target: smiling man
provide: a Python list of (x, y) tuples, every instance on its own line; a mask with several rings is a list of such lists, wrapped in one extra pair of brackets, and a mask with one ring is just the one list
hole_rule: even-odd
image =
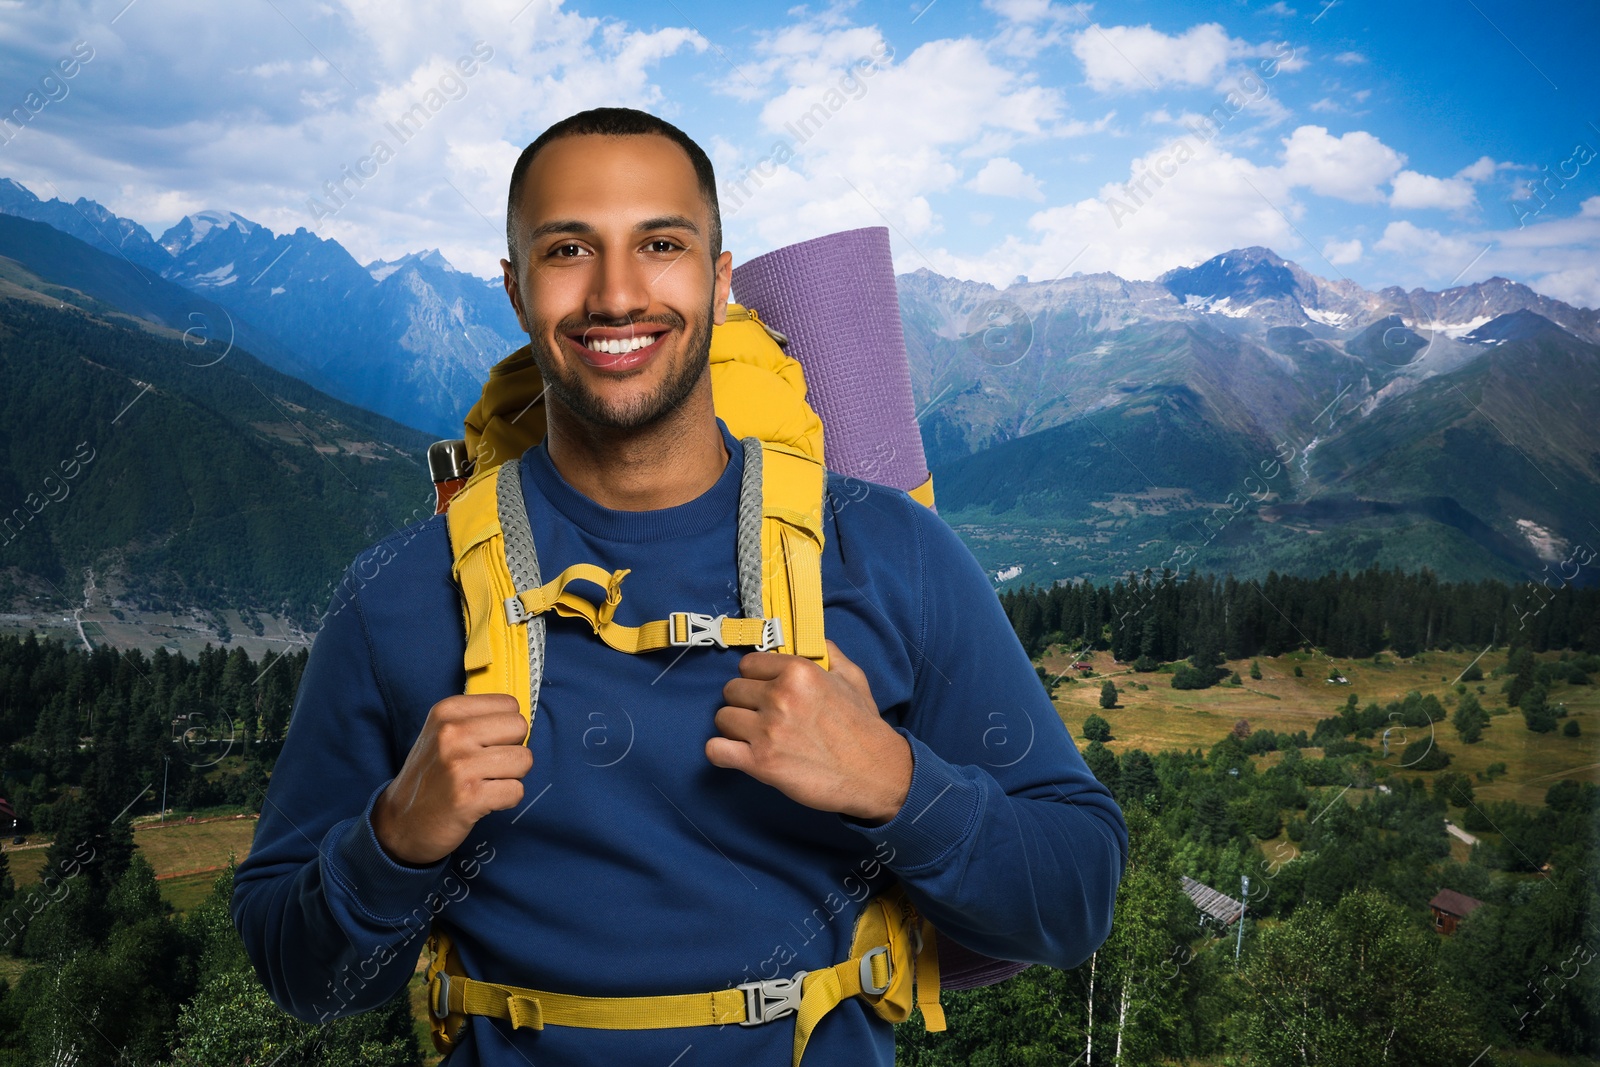
[[(1127, 829), (1112, 795), (1090, 774), (1009, 626), (985, 573), (945, 523), (904, 491), (827, 476), (823, 597), (829, 667), (799, 656), (714, 646), (629, 655), (608, 647), (582, 619), (549, 616), (534, 718), (526, 723), (512, 694), (464, 695), (466, 641), (444, 517), (384, 540), (358, 557), (353, 610), (329, 615), (316, 639), (250, 854), (237, 871), (232, 916), (274, 1001), (301, 1019), (324, 1021), (381, 1006), (406, 985), (431, 922), (448, 931), (467, 977), (534, 992), (481, 1002), (470, 1012), (448, 1064), (790, 1064), (800, 980), (849, 960), (854, 923), (868, 900), (898, 882), (941, 937), (994, 957), (1075, 968), (1106, 939), (1127, 854)], [(722, 251), (712, 165), (679, 129), (639, 111), (605, 108), (557, 123), (524, 151), (511, 177), (505, 286), (546, 384), (544, 442), (512, 458), (542, 572), (555, 575), (576, 562), (630, 572), (615, 618), (631, 626), (687, 609), (739, 615), (735, 526), (745, 454), (713, 407), (707, 346), (730, 298), (731, 254)], [(893, 1064), (893, 1029), (852, 994), (814, 1024), (805, 1064)], [(695, 1024), (640, 1012), (627, 1027), (572, 1022), (571, 997), (709, 1005)], [(719, 1012), (748, 985), (777, 1007), (734, 1026)]]

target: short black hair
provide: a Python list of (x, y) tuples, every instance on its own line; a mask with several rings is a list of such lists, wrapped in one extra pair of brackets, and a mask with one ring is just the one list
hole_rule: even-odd
[(721, 220), (713, 167), (707, 155), (694, 140), (677, 127), (656, 116), (633, 108), (601, 107), (577, 113), (552, 125), (524, 149), (513, 169), (509, 189), (506, 223), (506, 234), (510, 261), (514, 271), (520, 272), (517, 235), (519, 198), (527, 169), (538, 152), (551, 142), (564, 137), (587, 135), (621, 136), (654, 134), (670, 138), (686, 152), (695, 170), (701, 192), (710, 209), (709, 244), (713, 261), (720, 255), (722, 250)]

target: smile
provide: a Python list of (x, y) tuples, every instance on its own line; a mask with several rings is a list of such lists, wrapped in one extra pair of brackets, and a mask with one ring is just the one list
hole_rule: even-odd
[(611, 355), (625, 355), (653, 345), (661, 334), (641, 334), (635, 338), (591, 338), (583, 344), (592, 352), (604, 352)]
[(607, 370), (618, 370), (632, 368), (644, 362), (652, 356), (659, 347), (659, 342), (669, 331), (625, 337), (599, 338), (591, 336), (582, 340), (568, 335), (567, 340), (589, 366)]

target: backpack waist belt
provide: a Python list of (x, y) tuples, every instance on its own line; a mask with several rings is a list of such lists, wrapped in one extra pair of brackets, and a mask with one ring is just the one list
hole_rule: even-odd
[(929, 1031), (944, 1031), (946, 1022), (939, 1001), (936, 933), (920, 917), (898, 884), (869, 901), (857, 922), (850, 958), (831, 967), (704, 993), (657, 996), (595, 997), (556, 993), (466, 978), (448, 937), (437, 924), (429, 938), (428, 1001), (435, 1043), (443, 1052), (454, 1046), (469, 1014), (510, 1020), (513, 1029), (551, 1025), (623, 1030), (735, 1024), (755, 1026), (795, 1016), (793, 1066), (797, 1067), (816, 1024), (845, 998), (859, 996), (876, 1014), (894, 1024), (908, 1019), (914, 998)]

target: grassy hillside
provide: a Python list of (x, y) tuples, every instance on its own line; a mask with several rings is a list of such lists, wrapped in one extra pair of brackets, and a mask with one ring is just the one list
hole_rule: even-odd
[[(1081, 728), (1087, 715), (1099, 714), (1111, 724), (1112, 740), (1105, 744), (1119, 756), (1136, 747), (1150, 754), (1170, 749), (1211, 748), (1242, 719), (1254, 730), (1312, 734), (1318, 720), (1336, 714), (1353, 692), (1361, 705), (1401, 700), (1409, 691), (1435, 695), (1450, 711), (1458, 700), (1454, 682), (1477, 653), (1432, 651), (1402, 661), (1387, 652), (1374, 659), (1338, 659), (1306, 652), (1257, 659), (1263, 678), (1251, 679), (1249, 659), (1227, 662), (1226, 667), (1241, 674), (1240, 686), (1224, 684), (1201, 690), (1174, 690), (1169, 671), (1138, 673), (1101, 651), (1086, 657), (1096, 667), (1092, 676), (1082, 677), (1070, 667), (1085, 657), (1054, 647), (1038, 661), (1060, 682), (1053, 693), (1058, 710), (1082, 748)], [(1448, 769), (1473, 776), (1478, 803), (1509, 800), (1535, 807), (1542, 805), (1547, 788), (1562, 777), (1600, 783), (1600, 686), (1558, 685), (1550, 700), (1566, 704), (1567, 718), (1580, 724), (1580, 737), (1529, 731), (1519, 710), (1507, 708), (1495, 670), (1505, 665), (1507, 652), (1496, 649), (1476, 661), (1486, 678), (1469, 686), (1492, 718), (1480, 741), (1464, 745), (1447, 719), (1433, 725), (1434, 741), (1453, 757)], [(1391, 739), (1391, 755), (1384, 761), (1379, 739), (1365, 741), (1378, 765), (1431, 781), (1436, 773), (1399, 769), (1401, 747), (1430, 733), (1427, 727), (1405, 729), (1406, 740)], [(1100, 708), (1101, 683), (1109, 677), (1120, 693), (1115, 709)], [(1506, 773), (1486, 783), (1479, 776), (1494, 762), (1506, 765)], [(1281, 761), (1281, 751), (1254, 757), (1263, 771)], [(1329, 684), (1329, 670), (1337, 670), (1350, 684)], [(1320, 749), (1304, 749), (1305, 758), (1318, 758)], [(1557, 660), (1557, 652), (1536, 657), (1543, 662)]]
[(0, 536), (0, 605), (41, 595), (64, 609), (83, 603), (89, 585), (142, 609), (209, 608), (277, 612), (305, 622), (319, 615), (339, 574), (361, 547), (432, 513), (423, 434), (330, 398), (293, 378), (271, 370), (237, 347), (224, 354), (216, 337), (208, 349), (109, 323), (65, 303), (50, 304), (0, 295), (0, 519), (9, 522)]

